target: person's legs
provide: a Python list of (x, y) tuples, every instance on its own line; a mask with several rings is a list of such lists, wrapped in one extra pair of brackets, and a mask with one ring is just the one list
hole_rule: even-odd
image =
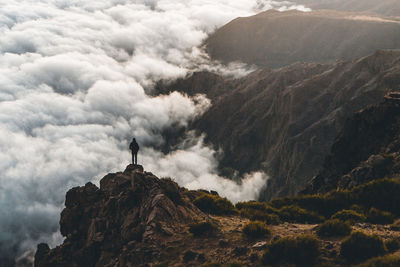
[(133, 164), (137, 165), (137, 153), (134, 154), (135, 162), (134, 160), (135, 163)]
[(135, 153), (132, 152), (132, 164), (135, 164)]

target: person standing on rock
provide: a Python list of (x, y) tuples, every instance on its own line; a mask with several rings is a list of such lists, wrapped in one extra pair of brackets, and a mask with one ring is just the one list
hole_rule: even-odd
[(133, 138), (132, 142), (131, 142), (129, 147), (132, 153), (132, 164), (138, 165), (137, 164), (137, 155), (139, 150), (139, 146), (138, 143), (137, 143), (135, 138)]

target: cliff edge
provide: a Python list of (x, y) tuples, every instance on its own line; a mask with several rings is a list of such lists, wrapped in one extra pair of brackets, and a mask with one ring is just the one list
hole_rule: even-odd
[(100, 182), (100, 188), (91, 183), (69, 190), (66, 196), (65, 207), (61, 214), (60, 225), (61, 234), (66, 238), (63, 244), (54, 249), (50, 250), (47, 244), (39, 244), (35, 259), (35, 266), (128, 266), (133, 263), (139, 265), (160, 256), (161, 249), (167, 247), (169, 242), (176, 242), (186, 230), (184, 226), (205, 216), (182, 192), (185, 190), (169, 179), (159, 179), (151, 173), (143, 171), (143, 167), (138, 165), (129, 165), (124, 172), (107, 174)]

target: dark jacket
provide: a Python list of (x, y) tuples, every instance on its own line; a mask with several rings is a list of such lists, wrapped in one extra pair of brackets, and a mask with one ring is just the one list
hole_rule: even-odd
[(129, 149), (130, 147), (130, 151), (131, 149), (133, 153), (137, 153), (139, 150), (139, 146), (135, 139), (130, 143)]

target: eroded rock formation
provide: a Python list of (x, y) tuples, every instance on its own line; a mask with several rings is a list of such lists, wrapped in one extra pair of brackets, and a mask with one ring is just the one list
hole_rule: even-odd
[(144, 172), (142, 167), (138, 165), (129, 165), (124, 172), (107, 174), (100, 182), (100, 188), (91, 183), (69, 190), (66, 196), (65, 207), (61, 215), (60, 226), (61, 234), (66, 238), (63, 244), (54, 249), (50, 250), (47, 244), (39, 244), (35, 259), (35, 266), (124, 266), (139, 265), (146, 262), (150, 262), (159, 257), (169, 242), (175, 242), (183, 235), (187, 235), (186, 225), (205, 216), (182, 192), (186, 190), (180, 187), (170, 179), (160, 179), (148, 172)]

